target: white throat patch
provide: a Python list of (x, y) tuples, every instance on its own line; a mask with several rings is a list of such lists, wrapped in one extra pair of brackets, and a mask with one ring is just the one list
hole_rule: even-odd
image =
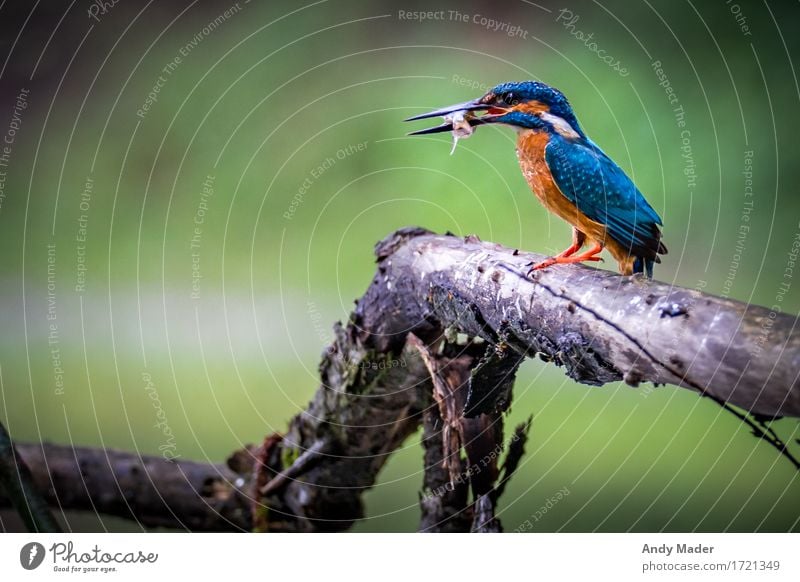
[(563, 136), (572, 139), (580, 137), (573, 127), (564, 119), (558, 116), (548, 112), (541, 112), (540, 115), (541, 119), (551, 124), (558, 133)]

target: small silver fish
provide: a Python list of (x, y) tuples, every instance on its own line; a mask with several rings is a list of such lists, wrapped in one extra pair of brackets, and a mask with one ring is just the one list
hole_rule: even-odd
[(453, 128), (451, 132), (453, 137), (453, 144), (450, 155), (454, 153), (459, 139), (465, 139), (471, 136), (474, 131), (474, 127), (470, 125), (469, 120), (475, 117), (473, 111), (463, 110), (458, 110), (443, 117), (446, 122), (452, 123)]

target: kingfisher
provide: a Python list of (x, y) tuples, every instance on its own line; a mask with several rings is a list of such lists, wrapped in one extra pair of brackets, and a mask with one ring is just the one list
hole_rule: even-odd
[[(602, 260), (599, 254), (606, 248), (619, 265), (619, 271), (624, 275), (642, 273), (652, 279), (654, 265), (667, 250), (661, 240), (662, 220), (625, 172), (584, 133), (568, 101), (562, 92), (544, 83), (536, 81), (500, 83), (480, 98), (412, 117), (405, 121), (441, 116), (446, 120), (441, 125), (413, 132), (408, 135), (418, 135), (452, 131), (455, 139), (469, 136), (477, 126), (498, 123), (512, 126), (517, 131), (516, 152), (522, 172), (532, 191), (548, 211), (560, 217), (572, 226), (572, 244), (562, 252), (532, 266), (527, 275), (552, 265)], [(588, 244), (588, 249), (579, 253)]]

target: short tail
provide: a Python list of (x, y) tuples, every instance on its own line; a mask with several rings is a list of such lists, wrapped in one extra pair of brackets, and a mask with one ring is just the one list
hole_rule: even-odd
[(644, 273), (648, 279), (653, 279), (653, 267), (656, 260), (640, 257), (636, 257), (633, 264), (633, 273)]

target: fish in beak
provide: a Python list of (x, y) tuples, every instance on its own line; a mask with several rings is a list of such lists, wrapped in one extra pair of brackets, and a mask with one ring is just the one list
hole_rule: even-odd
[[(412, 121), (436, 117), (442, 117), (445, 121), (437, 126), (411, 132), (407, 135), (424, 135), (451, 131), (454, 140), (451, 155), (454, 151), (459, 138), (466, 138), (473, 134), (475, 126), (490, 123), (498, 116), (504, 114), (506, 110), (500, 110), (487, 103), (485, 98), (466, 102), (439, 109), (405, 119), (404, 121)], [(480, 117), (475, 114), (481, 111), (489, 111)]]
[(474, 111), (488, 110), (490, 106), (478, 100), (473, 100), (432, 111), (405, 119), (404, 121), (413, 121), (435, 117), (443, 117), (446, 122), (441, 125), (412, 132), (407, 135), (421, 135), (451, 131), (454, 129), (453, 120), (463, 120), (470, 119), (475, 122), (480, 118), (474, 117)]

